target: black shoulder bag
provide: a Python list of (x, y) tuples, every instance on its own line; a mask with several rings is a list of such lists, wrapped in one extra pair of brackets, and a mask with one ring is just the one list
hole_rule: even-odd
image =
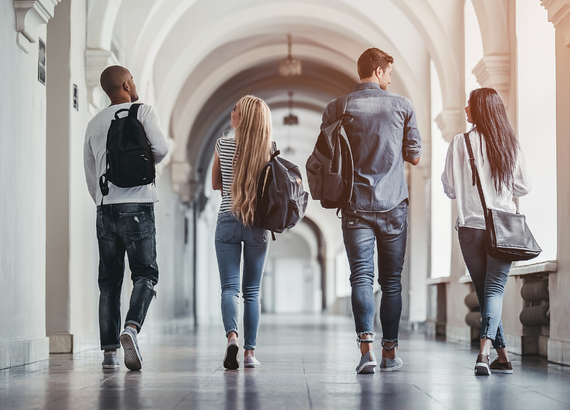
[(511, 261), (528, 260), (537, 257), (542, 251), (533, 236), (529, 228), (526, 223), (526, 217), (522, 214), (518, 213), (511, 213), (493, 209), (487, 208), (482, 188), (478, 171), (476, 167), (468, 132), (464, 134), (469, 156), (469, 162), (472, 170), (473, 184), (477, 186), (484, 213), (486, 228), (486, 244), (487, 252), (490, 256), (500, 260)]

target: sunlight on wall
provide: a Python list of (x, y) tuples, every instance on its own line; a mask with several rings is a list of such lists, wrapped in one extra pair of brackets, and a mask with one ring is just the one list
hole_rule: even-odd
[(474, 68), (484, 56), (482, 40), (480, 29), (476, 14), (471, 0), (467, 0), (465, 3), (464, 15), (465, 29), (465, 79), (466, 103), (469, 95), (469, 93), (474, 89), (482, 87), (477, 81), (476, 76), (471, 72)]
[(518, 137), (526, 159), (527, 169), (533, 182), (531, 192), (519, 200), (520, 212), (527, 216), (527, 222), (543, 251), (542, 255), (526, 264), (557, 259), (557, 205), (556, 182), (556, 90), (555, 55), (555, 28), (548, 22), (547, 11), (537, 2), (530, 2), (526, 0), (518, 0), (516, 4), (517, 36), (517, 51), (518, 81), (517, 85), (518, 101)]
[(444, 193), (440, 179), (444, 168), (446, 155), (449, 144), (443, 137), (441, 131), (435, 121), (436, 116), (443, 110), (442, 96), (440, 83), (437, 71), (432, 59), (430, 65), (431, 89), (431, 113), (432, 159), (431, 163), (432, 183), (431, 208), (431, 278), (446, 277), (450, 275), (451, 252), (451, 240), (452, 218), (451, 209), (452, 203)]

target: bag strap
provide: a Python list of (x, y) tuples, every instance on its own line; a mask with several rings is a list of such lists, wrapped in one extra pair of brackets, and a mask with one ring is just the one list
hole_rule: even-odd
[[(336, 105), (337, 121), (342, 119), (346, 112), (347, 102), (350, 94), (346, 94), (337, 98)], [(346, 209), (352, 197), (353, 192), (351, 191), (349, 200), (337, 208), (336, 214), (339, 219), (339, 214), (342, 210)], [(352, 153), (350, 149), (350, 144), (346, 136), (341, 133), (341, 137), (345, 142), (349, 148), (351, 161), (352, 159)], [(353, 118), (354, 117), (350, 116), (350, 120), (346, 122), (348, 123), (352, 122)], [(341, 122), (341, 126), (345, 125)]]
[(349, 94), (347, 94), (337, 98), (336, 102), (336, 106), (337, 120), (340, 120), (345, 113), (346, 111), (347, 103)]
[(486, 203), (483, 192), (477, 167), (475, 163), (472, 147), (470, 141), (469, 133), (464, 133), (464, 135), (469, 155), (469, 162), (471, 167), (473, 180), (472, 184), (477, 186), (478, 191), (479, 195), (482, 205), (485, 217), (487, 214), (487, 208)]
[[(128, 116), (132, 118), (137, 119), (137, 115), (139, 107), (143, 104), (139, 103), (137, 104), (132, 104), (128, 111), (130, 111), (129, 112)], [(117, 111), (120, 112), (121, 110)]]

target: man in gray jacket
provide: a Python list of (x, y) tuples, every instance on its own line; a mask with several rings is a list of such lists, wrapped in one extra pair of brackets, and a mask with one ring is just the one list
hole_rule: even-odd
[[(105, 108), (90, 121), (87, 127), (84, 148), (84, 162), (87, 186), (92, 197), (97, 206), (97, 219), (96, 223), (100, 262), (98, 280), (100, 292), (99, 309), (99, 319), (101, 348), (104, 352), (103, 368), (118, 368), (117, 349), (123, 345), (125, 366), (132, 370), (141, 370), (142, 358), (138, 346), (137, 337), (146, 316), (152, 297), (156, 295), (154, 288), (158, 280), (158, 268), (156, 258), (156, 249), (154, 203), (159, 201), (154, 183), (128, 188), (117, 187), (108, 181), (109, 193), (103, 197), (98, 180), (106, 170), (106, 152), (107, 132), (118, 110), (128, 110), (138, 97), (132, 75), (125, 67), (111, 66), (104, 70), (100, 79), (102, 87), (111, 100), (111, 105)], [(141, 105), (138, 110), (137, 117), (144, 127), (156, 164), (167, 155), (168, 147), (155, 110), (151, 106)], [(120, 298), (124, 272), (125, 250), (129, 259), (133, 289), (124, 329), (120, 335)], [(122, 116), (129, 113), (125, 112), (116, 115)]]
[[(373, 373), (377, 363), (373, 350), (375, 305), (373, 292), (374, 272), (374, 246), (377, 246), (379, 279), (382, 292), (380, 315), (383, 334), (381, 371), (392, 371), (402, 367), (403, 361), (394, 355), (398, 342), (399, 323), (402, 307), (401, 280), (407, 237), (408, 189), (404, 174), (404, 160), (414, 165), (419, 163), (421, 152), (421, 139), (417, 128), (415, 115), (411, 102), (406, 98), (386, 90), (391, 81), (393, 58), (382, 50), (370, 48), (361, 55), (357, 64), (360, 81), (349, 95), (345, 113), (354, 119), (344, 127), (351, 146), (354, 163), (354, 185), (352, 198), (348, 206), (343, 209), (342, 229), (344, 242), (351, 270), (352, 304), (358, 341), (362, 356), (356, 369), (357, 373)], [(321, 128), (324, 129), (337, 120), (335, 99), (325, 108)]]

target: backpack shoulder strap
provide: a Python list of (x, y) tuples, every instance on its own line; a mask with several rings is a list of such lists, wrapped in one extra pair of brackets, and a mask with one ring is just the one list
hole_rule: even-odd
[(346, 108), (349, 95), (347, 94), (341, 96), (337, 98), (336, 103), (336, 114), (337, 120), (342, 118), (346, 111)]
[(143, 104), (141, 103), (133, 103), (130, 108), (129, 111), (129, 117), (134, 117), (136, 120), (139, 107)]

